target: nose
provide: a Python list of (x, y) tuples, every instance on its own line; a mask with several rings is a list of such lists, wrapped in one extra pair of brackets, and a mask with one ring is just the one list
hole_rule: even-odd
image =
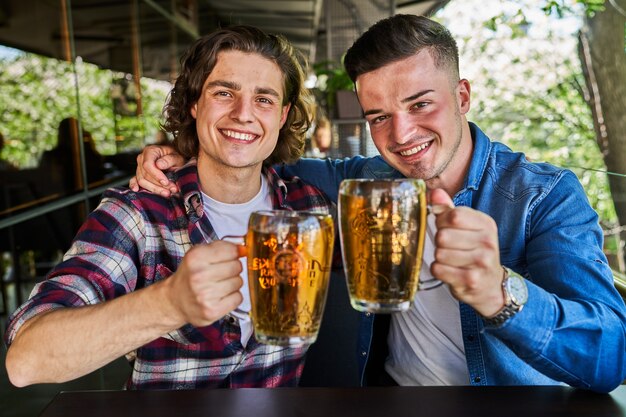
[(231, 113), (231, 118), (238, 121), (242, 123), (246, 123), (254, 121), (254, 112), (253, 105), (250, 100), (243, 98), (239, 98), (233, 102), (233, 107)]
[(392, 129), (392, 138), (396, 143), (401, 144), (408, 142), (414, 135), (416, 131), (416, 127), (410, 116), (406, 113), (402, 112), (397, 113), (392, 115), (391, 121)]

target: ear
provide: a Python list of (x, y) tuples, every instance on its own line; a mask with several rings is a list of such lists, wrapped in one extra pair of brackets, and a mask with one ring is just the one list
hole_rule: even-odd
[(190, 110), (190, 112), (193, 118), (196, 119), (197, 119), (197, 102), (195, 102), (192, 106)]
[(466, 79), (462, 79), (457, 83), (456, 93), (460, 114), (465, 115), (470, 109), (470, 103), (471, 89), (469, 81)]
[(289, 111), (291, 107), (291, 103), (288, 103), (288, 104), (282, 107), (282, 112), (280, 122), (280, 128), (282, 129), (289, 113)]

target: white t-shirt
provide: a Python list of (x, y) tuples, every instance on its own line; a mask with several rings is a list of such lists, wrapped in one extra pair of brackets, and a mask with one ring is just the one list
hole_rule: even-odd
[[(246, 234), (248, 225), (249, 218), (252, 212), (260, 210), (269, 210), (273, 208), (269, 187), (266, 179), (262, 174), (261, 179), (261, 187), (258, 194), (248, 202), (239, 204), (229, 204), (220, 202), (202, 193), (203, 208), (216, 234), (219, 239), (227, 235), (235, 235), (242, 236)], [(238, 318), (241, 330), (241, 342), (245, 347), (252, 334), (252, 326), (250, 316), (250, 295), (248, 286), (247, 263), (247, 258), (240, 258), (243, 268), (241, 275), (244, 282), (241, 291), (243, 298), (242, 302), (231, 314)]]
[[(388, 337), (389, 355), (385, 364), (385, 369), (399, 385), (469, 385), (469, 376), (462, 337), (459, 303), (450, 293), (448, 286), (444, 284), (435, 289), (417, 292), (412, 307), (406, 312), (392, 314), (390, 330)], [(423, 263), (420, 273), (420, 281), (431, 279), (430, 266), (434, 259), (434, 237), (436, 230), (434, 215), (429, 215), (425, 242)]]

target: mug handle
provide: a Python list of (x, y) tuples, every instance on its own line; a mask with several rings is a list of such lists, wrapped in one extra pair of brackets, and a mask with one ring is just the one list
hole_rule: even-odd
[(425, 281), (420, 280), (418, 286), (418, 291), (422, 291), (431, 290), (437, 288), (443, 284), (443, 281), (441, 281), (435, 277), (434, 278), (434, 275), (432, 279), (424, 280)]
[(223, 236), (220, 240), (225, 241), (236, 244), (238, 247), (238, 253), (241, 257), (245, 257), (247, 253), (247, 247), (245, 241), (246, 236), (245, 234), (243, 235), (227, 235)]
[(220, 240), (221, 240), (237, 244), (243, 246), (245, 246), (245, 239), (247, 235), (245, 234), (243, 235), (227, 235), (223, 236)]
[[(437, 288), (443, 284), (443, 282), (433, 276), (433, 278), (428, 280), (420, 281), (418, 286), (418, 290), (421, 291), (431, 290)], [(442, 205), (435, 205), (427, 204), (427, 211), (430, 215), (431, 213), (435, 215), (440, 214), (447, 210), (447, 209), (452, 208)]]

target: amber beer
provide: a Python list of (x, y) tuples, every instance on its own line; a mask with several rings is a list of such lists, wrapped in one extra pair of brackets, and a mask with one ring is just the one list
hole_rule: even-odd
[(248, 249), (248, 277), (251, 300), (251, 315), (257, 340), (263, 343), (285, 346), (311, 344), (316, 340), (325, 305), (330, 274), (334, 237), (334, 227), (331, 215), (306, 212), (270, 211), (254, 212), (250, 218), (246, 245)]
[(346, 180), (341, 183), (339, 193), (340, 234), (344, 267), (352, 306), (359, 311), (386, 313), (407, 310), (411, 305), (419, 284), (419, 273), (422, 262), (426, 224), (427, 207), (424, 182), (416, 179), (404, 179), (400, 180)]

